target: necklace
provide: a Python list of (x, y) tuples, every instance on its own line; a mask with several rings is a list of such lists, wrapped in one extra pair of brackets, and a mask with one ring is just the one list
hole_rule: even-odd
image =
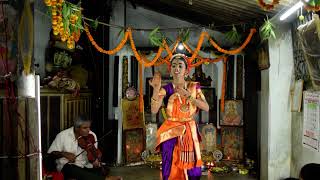
[(189, 104), (187, 102), (183, 103), (181, 98), (180, 94), (177, 94), (178, 98), (179, 98), (180, 106), (180, 108), (179, 106), (180, 111), (184, 112), (188, 112), (189, 110)]
[[(181, 112), (189, 112), (189, 103), (187, 103), (187, 100), (184, 104), (181, 97), (179, 93), (177, 93), (178, 98), (180, 103), (180, 107), (179, 108)], [(187, 89), (187, 84), (185, 81), (184, 85), (184, 89)], [(172, 82), (172, 84), (175, 90), (175, 86)]]

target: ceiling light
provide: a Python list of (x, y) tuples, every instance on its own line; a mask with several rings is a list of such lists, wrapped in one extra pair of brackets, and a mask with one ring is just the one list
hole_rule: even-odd
[(180, 51), (184, 50), (184, 47), (182, 43), (179, 43), (178, 48)]
[(300, 8), (304, 5), (303, 2), (300, 1), (297, 3), (289, 9), (283, 14), (280, 16), (280, 19), (281, 21), (284, 20)]

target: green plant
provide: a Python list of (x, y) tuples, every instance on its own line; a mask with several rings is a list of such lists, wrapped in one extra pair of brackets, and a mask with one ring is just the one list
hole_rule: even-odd
[(82, 22), (82, 18), (80, 2), (77, 5), (69, 3), (68, 4), (67, 2), (63, 4), (62, 9), (62, 18), (63, 26), (66, 32), (68, 32), (68, 34), (72, 34), (73, 32), (77, 32), (83, 30)]
[(152, 45), (160, 47), (160, 46), (164, 46), (162, 44), (163, 40), (166, 40), (167, 44), (170, 45), (174, 42), (170, 39), (166, 37), (165, 36), (164, 34), (159, 31), (159, 27), (158, 27), (151, 31), (151, 33), (149, 35), (149, 39)]
[(181, 29), (179, 32), (179, 38), (180, 38), (182, 42), (187, 42), (189, 40), (190, 36), (190, 30), (188, 29)]
[(232, 30), (229, 31), (225, 34), (227, 39), (233, 43), (240, 43), (241, 41), (241, 37), (238, 32), (235, 26), (233, 24)]
[(91, 22), (91, 27), (96, 30), (98, 26), (99, 22), (98, 23), (98, 19), (95, 19), (95, 20)]
[(125, 29), (123, 27), (118, 33), (118, 38), (123, 39), (125, 33)]
[(276, 39), (276, 35), (274, 29), (275, 29), (275, 25), (267, 18), (262, 26), (260, 30), (260, 36), (262, 40), (263, 41), (264, 41), (271, 38), (271, 37), (275, 39)]
[(157, 46), (162, 46), (162, 36), (159, 30), (159, 27), (156, 28), (150, 32), (149, 37), (149, 39), (152, 45)]

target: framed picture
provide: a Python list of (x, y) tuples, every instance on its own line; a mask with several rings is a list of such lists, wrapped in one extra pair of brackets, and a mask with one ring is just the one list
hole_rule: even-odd
[(221, 129), (222, 143), (224, 158), (224, 159), (233, 160), (239, 160), (243, 159), (243, 129), (239, 127), (222, 127)]
[(243, 101), (241, 100), (225, 100), (225, 107), (224, 112), (220, 112), (220, 125), (231, 126), (242, 126), (243, 124)]
[(291, 95), (291, 111), (294, 112), (300, 112), (301, 110), (302, 99), (303, 89), (303, 85), (304, 81), (302, 80), (297, 80), (299, 81), (295, 81), (293, 89)]
[(139, 100), (137, 97), (136, 99), (131, 101), (126, 99), (122, 99), (122, 107), (123, 125), (123, 129), (125, 130), (139, 128), (144, 128), (144, 118), (143, 113), (140, 113), (139, 110)]
[(204, 152), (213, 152), (216, 148), (216, 139), (217, 131), (215, 127), (211, 123), (209, 124), (205, 124), (199, 125), (199, 129), (201, 136), (202, 140), (200, 146), (201, 151)]
[(124, 141), (125, 149), (124, 147), (125, 154), (125, 158), (127, 163), (137, 162), (141, 161), (141, 154), (144, 150), (145, 143), (144, 145), (145, 140), (144, 136), (144, 132), (142, 128), (136, 128), (138, 129), (134, 129), (126, 130), (124, 132)]

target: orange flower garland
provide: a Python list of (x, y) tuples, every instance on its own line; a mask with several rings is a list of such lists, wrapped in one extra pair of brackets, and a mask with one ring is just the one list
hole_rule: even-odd
[(143, 93), (143, 79), (142, 72), (143, 74), (142, 70), (143, 66), (140, 62), (139, 64), (139, 80), (140, 84), (138, 85), (140, 85), (139, 90), (139, 110), (142, 114), (144, 108)]
[(204, 60), (204, 58), (199, 61), (199, 62), (192, 64), (191, 63), (191, 67), (196, 67), (206, 62), (213, 63), (219, 62), (220, 61), (225, 60), (226, 57), (225, 56), (221, 56), (219, 57), (218, 57), (214, 59), (205, 58)]
[(316, 12), (320, 10), (320, 5), (316, 4), (315, 6), (312, 6), (305, 2), (305, 1), (301, 1), (304, 3), (304, 8), (309, 11), (313, 11)]
[(132, 31), (126, 31), (126, 32), (123, 39), (121, 41), (116, 48), (113, 49), (108, 51), (101, 48), (95, 41), (90, 33), (89, 29), (87, 25), (85, 25), (84, 29), (88, 38), (91, 43), (99, 52), (110, 55), (114, 54), (122, 49), (125, 44), (126, 43), (129, 36), (129, 33)]
[[(44, 0), (44, 2), (47, 6), (51, 8), (53, 35), (58, 36), (59, 34), (61, 42), (66, 42), (68, 48), (70, 49), (74, 49), (75, 47), (75, 43), (79, 40), (81, 32), (80, 28), (78, 24), (80, 23), (81, 25), (81, 11), (79, 6), (79, 9), (80, 10), (76, 10), (70, 13), (71, 15), (67, 17), (63, 15), (64, 8), (68, 9), (70, 3), (69, 3), (64, 0)], [(75, 30), (70, 32), (69, 26), (72, 26)], [(73, 9), (74, 7), (78, 8), (74, 4)], [(64, 21), (68, 21), (69, 22), (64, 22)]]
[(172, 57), (173, 56), (172, 52), (169, 47), (167, 43), (166, 42), (165, 40), (164, 43), (163, 42), (165, 50), (168, 52), (169, 57)]
[[(108, 51), (103, 49), (98, 45), (97, 45), (90, 32), (87, 26), (85, 26), (85, 30), (88, 37), (90, 41), (98, 51), (107, 54), (114, 54), (122, 48), (126, 42), (128, 38), (129, 38), (131, 46), (136, 58), (139, 62), (144, 64), (145, 67), (149, 67), (153, 65), (160, 57), (163, 50), (163, 49), (164, 48), (160, 47), (156, 56), (153, 60), (146, 62), (146, 60), (141, 58), (141, 57), (137, 51), (132, 37), (132, 33), (130, 29), (126, 30), (125, 36), (116, 48)], [(196, 48), (192, 54), (191, 58), (189, 58), (190, 62), (191, 62), (197, 57), (199, 57), (198, 54), (202, 45), (205, 36), (209, 39), (211, 45), (213, 45), (218, 51), (223, 53), (226, 54), (234, 55), (240, 53), (247, 45), (251, 40), (253, 35), (256, 31), (256, 29), (252, 28), (251, 30), (250, 28), (250, 33), (243, 44), (239, 47), (237, 49), (231, 50), (226, 50), (220, 47), (217, 43), (212, 40), (207, 32), (202, 32), (201, 34)], [(167, 44), (165, 40), (163, 42), (163, 46), (164, 46), (169, 55), (174, 51), (170, 52), (170, 50), (167, 46)], [(173, 49), (174, 50), (175, 50), (178, 44), (177, 41)]]
[(274, 9), (275, 6), (278, 5), (280, 0), (274, 0), (269, 4), (267, 4), (263, 1), (265, 0), (258, 0), (258, 3), (261, 8), (266, 10), (270, 10)]
[(227, 69), (226, 65), (227, 67), (226, 63), (227, 59), (225, 58), (223, 62), (224, 69), (223, 70), (223, 78), (222, 85), (221, 89), (222, 87), (221, 94), (221, 105), (220, 103), (221, 112), (224, 112), (224, 106), (225, 98), (225, 94), (226, 78)]
[(196, 48), (193, 52), (192, 56), (188, 59), (190, 63), (193, 62), (196, 57), (197, 57), (201, 47), (202, 47), (203, 42), (204, 40), (204, 36), (205, 38), (206, 33), (202, 32), (199, 38), (198, 43)]
[(168, 64), (166, 60), (166, 59), (161, 58), (153, 65), (155, 66), (159, 66), (165, 64), (165, 63)]
[[(145, 59), (141, 58), (140, 54), (137, 52), (132, 36), (131, 30), (130, 30), (126, 32), (130, 32), (129, 35), (130, 44), (133, 52), (136, 58), (139, 62), (139, 63), (144, 65), (146, 67), (151, 67), (160, 57), (163, 50), (162, 46), (161, 48), (160, 46), (156, 55), (153, 59), (153, 60), (146, 62), (145, 57)], [(163, 45), (164, 43), (166, 41), (163, 41)]]
[[(89, 29), (85, 24), (85, 32), (93, 46), (100, 52), (107, 54), (114, 54), (119, 51), (125, 44), (129, 37), (130, 44), (133, 52), (140, 65), (139, 66), (139, 78), (142, 83), (142, 67), (158, 66), (165, 63), (169, 65), (170, 63), (169, 61), (176, 49), (179, 41), (177, 40), (172, 50), (171, 51), (165, 39), (163, 41), (162, 46), (160, 46), (156, 55), (152, 60), (148, 60), (144, 55), (140, 55), (137, 51), (134, 42), (131, 29), (127, 30), (124, 37), (115, 49), (107, 51), (101, 48), (95, 41), (90, 33)], [(196, 48), (193, 52), (190, 47), (183, 43), (184, 47), (193, 55), (188, 59), (191, 64), (194, 60), (196, 58), (200, 59), (200, 62), (195, 63), (190, 66), (195, 67), (205, 62), (209, 62), (214, 63), (223, 60), (224, 64), (223, 78), (221, 90), (221, 111), (224, 112), (224, 105), (226, 77), (226, 63), (227, 59), (226, 56), (221, 56), (217, 58), (212, 60), (207, 58), (205, 59), (198, 55), (198, 54), (203, 43), (205, 36), (209, 39), (210, 44), (220, 52), (227, 54), (234, 55), (240, 53), (248, 44), (252, 40), (253, 35), (257, 31), (254, 28), (250, 29), (250, 33), (242, 45), (236, 49), (232, 50), (226, 50), (222, 48), (211, 38), (207, 32), (202, 32), (199, 38), (198, 43)], [(143, 112), (143, 99), (142, 92), (143, 88), (141, 83), (139, 89), (141, 96), (139, 100), (140, 105), (139, 106), (140, 112)], [(161, 54), (164, 49), (168, 52), (168, 56), (164, 58), (161, 58)]]
[(208, 33), (206, 32), (205, 34), (208, 38), (210, 42), (210, 44), (216, 48), (219, 52), (226, 54), (234, 55), (240, 53), (247, 45), (251, 40), (253, 35), (256, 31), (256, 29), (252, 28), (251, 30), (250, 28), (250, 33), (243, 44), (239, 47), (237, 49), (231, 50), (226, 50), (221, 48), (218, 44), (214, 42), (215, 41), (211, 39), (213, 38), (210, 38)]

